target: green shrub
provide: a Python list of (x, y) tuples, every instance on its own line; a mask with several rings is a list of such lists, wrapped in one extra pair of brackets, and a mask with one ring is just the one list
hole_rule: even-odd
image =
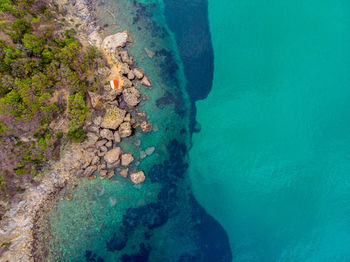
[(12, 30), (13, 30), (10, 35), (15, 43), (17, 43), (21, 41), (24, 35), (25, 34), (30, 32), (31, 30), (31, 26), (29, 22), (24, 18), (18, 18), (20, 19), (16, 19), (11, 25)]

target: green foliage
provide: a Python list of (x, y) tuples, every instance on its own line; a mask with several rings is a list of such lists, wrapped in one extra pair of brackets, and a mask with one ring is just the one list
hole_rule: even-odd
[(20, 42), (24, 35), (25, 34), (30, 32), (32, 28), (31, 27), (30, 23), (24, 18), (18, 18), (20, 19), (16, 19), (11, 25), (12, 30), (13, 30), (10, 35), (15, 43), (16, 43)]
[(28, 49), (32, 50), (34, 54), (38, 55), (39, 54), (42, 52), (45, 46), (45, 39), (41, 37), (39, 37), (35, 35), (26, 33), (24, 36), (22, 41), (25, 47)]
[(77, 127), (77, 126), (75, 122), (76, 121), (72, 121), (71, 120), (70, 125), (67, 135), (68, 139), (69, 139), (73, 142), (78, 143), (82, 142), (85, 139), (86, 135), (86, 131), (81, 127)]
[(0, 123), (0, 134), (3, 133), (7, 131), (7, 127), (5, 125), (1, 120)]
[(68, 103), (68, 110), (69, 118), (74, 121), (76, 122), (74, 123), (78, 126), (82, 125), (85, 119), (88, 109), (85, 103), (83, 95), (81, 93), (77, 93), (73, 95), (71, 95), (69, 96)]
[(23, 164), (19, 164), (15, 169), (16, 174), (20, 176), (21, 176), (26, 173), (28, 172), (27, 168), (25, 168)]
[(0, 0), (0, 11), (2, 12), (6, 12), (10, 11), (13, 12), (15, 11), (14, 4), (11, 0)]

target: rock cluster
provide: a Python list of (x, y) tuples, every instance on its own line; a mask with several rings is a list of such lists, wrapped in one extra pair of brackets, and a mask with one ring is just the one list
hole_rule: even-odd
[[(135, 159), (131, 153), (123, 153), (118, 144), (125, 138), (132, 136), (134, 129), (138, 127), (143, 132), (150, 132), (152, 129), (152, 124), (146, 121), (147, 115), (143, 112), (139, 112), (136, 108), (141, 101), (141, 92), (137, 89), (136, 80), (148, 87), (152, 87), (150, 80), (145, 74), (143, 69), (135, 66), (135, 61), (133, 57), (129, 55), (127, 51), (123, 49), (126, 45), (128, 41), (128, 36), (127, 31), (106, 37), (101, 44), (104, 50), (111, 59), (118, 70), (118, 75), (114, 75), (120, 80), (118, 88), (112, 89), (107, 83), (104, 89), (96, 93), (88, 92), (95, 115), (92, 122), (87, 125), (88, 134), (83, 146), (90, 149), (94, 154), (93, 158), (82, 166), (83, 170), (82, 175), (92, 178), (95, 171), (99, 172), (101, 178), (105, 177), (110, 178), (115, 175), (115, 169), (118, 168), (120, 176), (127, 177), (130, 171), (130, 179), (133, 183), (138, 184), (142, 183), (145, 179), (145, 174), (141, 171), (133, 170), (139, 165), (139, 161), (135, 161), (134, 168), (129, 168)], [(155, 147), (151, 147), (145, 154), (149, 155), (153, 153)]]

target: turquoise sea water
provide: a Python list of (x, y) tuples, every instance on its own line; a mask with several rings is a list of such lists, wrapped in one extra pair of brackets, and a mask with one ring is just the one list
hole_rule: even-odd
[(211, 92), (207, 98), (197, 102), (197, 120), (201, 126), (201, 132), (193, 134), (193, 146), (190, 152), (190, 170), (193, 190), (200, 204), (221, 223), (228, 234), (234, 261), (240, 262), (247, 261), (295, 261), (299, 262), (350, 261), (350, 59), (350, 2), (343, 0), (334, 1), (324, 0), (268, 0), (264, 1), (240, 0), (209, 0), (209, 21), (214, 53), (214, 80)]

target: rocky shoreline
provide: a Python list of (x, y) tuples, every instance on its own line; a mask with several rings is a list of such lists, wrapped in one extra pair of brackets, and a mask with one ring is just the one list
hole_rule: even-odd
[[(69, 19), (72, 24), (79, 22), (81, 24), (77, 36), (83, 45), (94, 45), (104, 53), (109, 68), (100, 68), (106, 77), (106, 83), (103, 90), (88, 93), (88, 100), (90, 104), (91, 120), (86, 122), (87, 137), (81, 144), (69, 144), (62, 150), (61, 159), (50, 166), (43, 176), (39, 186), (33, 186), (26, 190), (21, 201), (13, 205), (0, 223), (0, 261), (34, 261), (35, 224), (43, 207), (50, 201), (67, 185), (79, 183), (79, 179), (96, 179), (95, 171), (99, 173), (100, 180), (106, 178), (111, 179), (116, 173), (125, 178), (129, 177), (134, 184), (144, 183), (146, 176), (138, 167), (144, 157), (153, 153), (155, 148), (151, 147), (141, 154), (140, 159), (136, 159), (130, 152), (122, 152), (119, 145), (122, 139), (130, 136), (136, 132), (151, 132), (152, 124), (147, 121), (147, 115), (143, 112), (139, 112), (136, 107), (143, 100), (149, 100), (147, 96), (143, 97), (138, 88), (141, 85), (151, 88), (152, 84), (142, 69), (137, 67), (134, 58), (130, 56), (125, 48), (132, 40), (127, 31), (108, 36), (103, 40), (103, 29), (97, 25), (92, 1), (79, 0), (71, 2), (64, 0), (54, 2), (64, 11), (65, 17)], [(107, 81), (115, 79), (119, 82), (119, 87), (113, 90)], [(69, 195), (65, 197), (67, 201), (72, 200), (73, 196)]]

